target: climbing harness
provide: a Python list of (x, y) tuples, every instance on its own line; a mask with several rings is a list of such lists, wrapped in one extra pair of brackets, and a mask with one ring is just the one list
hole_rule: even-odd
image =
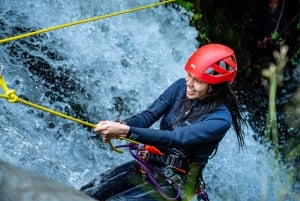
[(187, 173), (188, 168), (189, 164), (188, 160), (187, 160), (185, 155), (178, 150), (175, 150), (175, 153), (168, 154), (164, 154), (154, 147), (153, 146), (145, 145), (145, 152), (140, 152), (142, 153), (145, 160), (150, 161), (156, 163), (164, 164), (165, 165), (172, 168), (181, 173)]
[[(184, 174), (189, 176), (193, 174), (193, 170), (189, 170), (188, 163), (183, 161), (187, 161), (175, 154), (165, 154), (153, 146), (137, 144), (131, 143), (127, 143), (129, 144), (115, 146), (118, 148), (122, 148), (127, 147), (129, 150), (129, 152), (138, 164), (137, 168), (140, 173), (146, 175), (152, 184), (162, 197), (168, 200), (176, 200), (180, 198), (184, 201), (189, 200), (196, 195), (198, 200), (209, 201), (208, 195), (205, 190), (205, 186), (202, 181), (197, 185), (196, 182), (192, 182), (191, 185), (185, 186), (181, 184), (182, 179), (180, 175), (184, 175)], [(161, 186), (157, 181), (157, 176), (158, 176), (166, 181), (173, 187), (177, 194), (173, 197), (168, 196)], [(161, 167), (152, 162), (159, 162), (165, 166)], [(198, 167), (194, 171), (199, 171)], [(186, 198), (182, 198), (187, 194), (188, 194)], [(199, 186), (195, 190), (195, 186)], [(181, 188), (183, 187), (183, 191)]]
[[(146, 151), (143, 146), (137, 145), (138, 144), (128, 143), (130, 144), (115, 146), (119, 148), (124, 147), (128, 147), (130, 153), (136, 161), (137, 162), (139, 166), (138, 168), (141, 173), (147, 175), (151, 182), (155, 187), (162, 197), (163, 197), (168, 200), (177, 200), (180, 196), (180, 184), (176, 182), (173, 178), (166, 176), (163, 171), (159, 168), (146, 162), (145, 158), (144, 157), (144, 153), (141, 156), (141, 153)], [(169, 197), (163, 190), (160, 185), (157, 181), (155, 177), (155, 173), (156, 174), (167, 181), (175, 188), (176, 194), (174, 197)]]
[(102, 19), (129, 13), (138, 11), (153, 7), (169, 3), (177, 1), (175, 0), (166, 0), (164, 1), (163, 1), (147, 5), (135, 8), (117, 12), (112, 13), (101, 16), (97, 16), (92, 18), (89, 18), (82, 20), (77, 21), (69, 23), (58, 25), (52, 27), (46, 28), (39, 30), (23, 34), (15, 36), (2, 39), (0, 39), (0, 44), (3, 43), (24, 38), (35, 35), (39, 34), (56, 30), (72, 26), (90, 22), (95, 21)]

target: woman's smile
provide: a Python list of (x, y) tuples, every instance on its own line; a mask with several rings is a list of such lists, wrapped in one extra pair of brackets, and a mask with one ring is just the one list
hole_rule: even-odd
[(196, 78), (189, 74), (187, 74), (186, 79), (186, 87), (187, 85), (186, 94), (187, 98), (192, 99), (196, 99), (205, 97), (207, 94), (208, 89), (209, 85), (208, 83), (202, 82), (201, 81), (196, 79)]

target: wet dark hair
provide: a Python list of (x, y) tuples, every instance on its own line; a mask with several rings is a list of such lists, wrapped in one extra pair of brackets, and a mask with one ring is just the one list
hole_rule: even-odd
[(187, 119), (191, 123), (192, 123), (198, 120), (202, 116), (208, 114), (212, 112), (221, 104), (225, 104), (228, 108), (231, 114), (233, 123), (233, 127), (236, 133), (238, 142), (240, 148), (244, 148), (246, 147), (244, 139), (245, 134), (242, 129), (242, 125), (245, 121), (242, 116), (242, 113), (240, 108), (236, 97), (231, 87), (228, 82), (224, 82), (216, 85), (210, 85), (212, 88), (212, 92), (210, 92), (208, 96), (201, 100), (201, 107), (195, 107), (199, 100), (190, 100), (184, 95), (182, 103), (179, 107), (178, 118), (175, 124), (176, 126), (183, 125)]

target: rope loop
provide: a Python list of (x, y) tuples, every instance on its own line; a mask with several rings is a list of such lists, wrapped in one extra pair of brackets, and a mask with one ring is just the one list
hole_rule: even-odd
[(5, 97), (6, 98), (8, 102), (14, 103), (18, 101), (19, 98), (18, 97), (15, 91), (16, 90), (8, 90), (7, 92), (6, 90)]

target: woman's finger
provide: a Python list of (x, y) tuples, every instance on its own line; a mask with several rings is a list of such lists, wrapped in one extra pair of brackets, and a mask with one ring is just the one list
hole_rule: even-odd
[(100, 132), (106, 129), (107, 129), (108, 125), (107, 127), (107, 122), (106, 121), (103, 121), (99, 122), (97, 125), (96, 123), (96, 127), (94, 129), (95, 132)]
[(106, 135), (102, 135), (103, 142), (104, 142), (106, 143), (110, 141), (110, 138)]

